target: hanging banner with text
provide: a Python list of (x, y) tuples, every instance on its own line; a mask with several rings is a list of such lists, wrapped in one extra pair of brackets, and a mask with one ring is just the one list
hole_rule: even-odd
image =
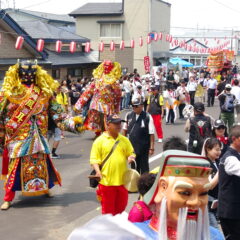
[(144, 68), (146, 73), (149, 72), (150, 72), (150, 60), (149, 56), (145, 56), (144, 59)]

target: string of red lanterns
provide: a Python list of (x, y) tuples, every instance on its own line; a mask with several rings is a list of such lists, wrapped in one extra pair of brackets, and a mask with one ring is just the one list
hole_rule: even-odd
[[(179, 47), (184, 49), (188, 51), (199, 53), (209, 53), (212, 51), (222, 50), (230, 44), (230, 40), (227, 40), (227, 37), (224, 37), (225, 41), (221, 43), (220, 39), (214, 38), (214, 39), (218, 45), (214, 47), (208, 47), (206, 48), (202, 47), (202, 48), (197, 46), (197, 40), (193, 39), (193, 45), (186, 43), (185, 40), (180, 40), (176, 38), (175, 38), (170, 34), (166, 34), (164, 39), (163, 37), (163, 33), (162, 32), (158, 33), (155, 32), (147, 35), (146, 42), (148, 45), (152, 43), (154, 39), (155, 42), (164, 40), (167, 42), (169, 42), (171, 47)], [(24, 37), (22, 36), (18, 36), (15, 45), (16, 50), (20, 50), (22, 48), (24, 41)], [(44, 48), (44, 40), (42, 39), (38, 39), (37, 43), (36, 48), (37, 51), (42, 52)], [(59, 54), (62, 50), (62, 41), (58, 40), (59, 41), (56, 41), (55, 51)], [(76, 52), (76, 42), (72, 41), (69, 46), (69, 51), (72, 53)], [(86, 42), (84, 50), (88, 54), (91, 50), (91, 44), (90, 42)], [(112, 40), (110, 43), (110, 51), (115, 51), (116, 47), (116, 43)], [(103, 52), (105, 47), (105, 45), (103, 41), (102, 40), (99, 44), (99, 52)], [(125, 49), (125, 41), (121, 40), (119, 47), (120, 51)], [(139, 39), (139, 47), (142, 47), (144, 44), (144, 40), (142, 36)], [(133, 38), (130, 42), (130, 46), (131, 48), (135, 48), (135, 41)], [(205, 45), (207, 45), (208, 41), (205, 37), (204, 40)]]

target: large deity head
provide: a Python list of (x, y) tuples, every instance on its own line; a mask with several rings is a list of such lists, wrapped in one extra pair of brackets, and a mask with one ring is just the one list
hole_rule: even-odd
[(31, 62), (33, 61), (26, 60), (28, 61), (23, 61), (19, 63), (19, 67), (18, 71), (19, 77), (22, 83), (27, 85), (31, 85), (31, 84), (35, 83), (36, 78), (37, 66), (37, 61)]
[[(109, 85), (113, 84), (118, 80), (119, 80), (122, 74), (121, 67), (121, 65), (117, 62), (112, 62), (109, 60), (104, 60), (104, 62), (99, 65), (93, 72), (93, 77), (97, 80), (98, 84), (103, 85)], [(100, 82), (98, 81), (99, 79), (100, 81)]]
[(208, 201), (208, 192), (211, 186), (209, 182), (208, 177), (211, 171), (209, 162), (203, 157), (184, 151), (171, 150), (163, 152), (161, 160), (160, 170), (153, 186), (144, 197), (144, 201), (148, 204), (155, 204), (155, 212), (150, 222), (150, 226), (157, 231), (159, 231), (160, 239), (182, 239), (186, 240), (199, 239), (209, 239), (209, 229), (207, 205)]
[(3, 91), (6, 97), (15, 96), (15, 95), (24, 94), (26, 91), (26, 86), (29, 86), (34, 85), (38, 87), (42, 90), (42, 92), (44, 95), (49, 97), (53, 95), (59, 84), (44, 70), (37, 64), (37, 61), (24, 60), (22, 61), (18, 61), (18, 63), (10, 67), (6, 73), (4, 78), (3, 87)]

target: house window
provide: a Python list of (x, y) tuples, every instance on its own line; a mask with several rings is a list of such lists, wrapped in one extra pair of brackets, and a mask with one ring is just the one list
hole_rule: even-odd
[(60, 79), (60, 69), (53, 69), (52, 72), (52, 77), (55, 79)]
[(68, 75), (71, 75), (73, 77), (82, 77), (83, 75), (83, 69), (78, 68), (74, 69), (75, 68), (71, 69), (68, 69)]
[(106, 37), (117, 38), (121, 38), (122, 36), (122, 24), (116, 23), (101, 23), (100, 26), (100, 37)]

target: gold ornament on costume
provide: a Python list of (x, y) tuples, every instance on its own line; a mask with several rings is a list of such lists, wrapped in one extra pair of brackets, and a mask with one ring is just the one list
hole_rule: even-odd
[(113, 68), (111, 69), (110, 73), (106, 74), (104, 73), (105, 69), (104, 70), (104, 65), (106, 62), (106, 61), (102, 63), (93, 71), (93, 77), (96, 79), (102, 79), (103, 84), (105, 84), (106, 85), (115, 83), (116, 81), (120, 79), (121, 75), (122, 75), (121, 66), (118, 62), (114, 62), (113, 64)]
[[(5, 75), (2, 90), (3, 88), (4, 96), (9, 99), (11, 98), (11, 102), (16, 103), (21, 103), (26, 96), (24, 96), (28, 93), (28, 89), (27, 87), (23, 85), (18, 73), (19, 65), (18, 63), (9, 68)], [(50, 97), (51, 97), (56, 90), (59, 85), (59, 83), (55, 80), (44, 70), (39, 66), (37, 64), (36, 78), (35, 85), (39, 87), (42, 91), (45, 96)]]

